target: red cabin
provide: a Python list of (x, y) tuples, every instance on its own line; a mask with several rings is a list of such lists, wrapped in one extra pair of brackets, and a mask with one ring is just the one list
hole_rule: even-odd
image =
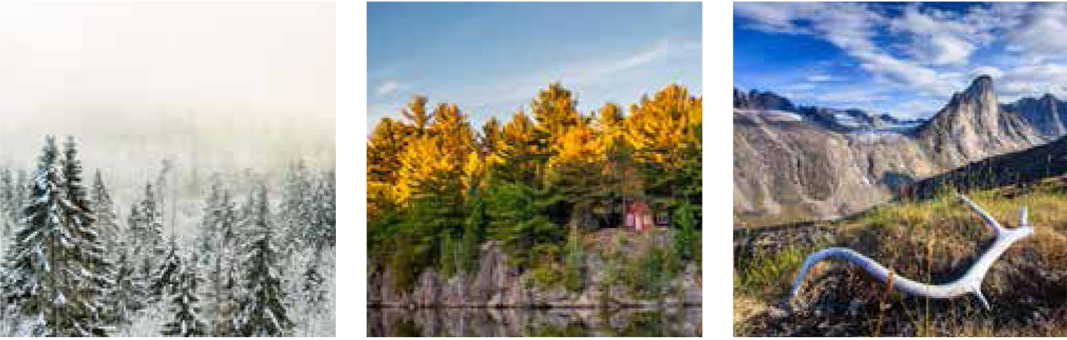
[(636, 231), (645, 231), (655, 226), (653, 219), (653, 213), (649, 206), (643, 202), (637, 201), (626, 204), (625, 219), (625, 226)]

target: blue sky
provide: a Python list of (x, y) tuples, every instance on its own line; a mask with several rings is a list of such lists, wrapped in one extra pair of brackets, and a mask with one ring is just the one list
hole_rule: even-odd
[(692, 93), (701, 94), (701, 3), (396, 3), (370, 2), (368, 6), (368, 123), (372, 125), (383, 116), (399, 117), (399, 108), (415, 94), (427, 95), (432, 103), (443, 102), (456, 103), (478, 125), (492, 115), (503, 118), (511, 115), (551, 82), (559, 81), (577, 94), (580, 109), (585, 114), (610, 101), (626, 105), (671, 83), (678, 83), (689, 87)]
[(1067, 3), (734, 3), (734, 85), (738, 88), (772, 90), (803, 104), (845, 108), (854, 107), (906, 117), (927, 117), (935, 113), (954, 93), (963, 89), (979, 74), (992, 75), (1001, 102), (1009, 102), (1025, 96), (1035, 97), (1050, 92), (1062, 99), (1067, 98)]

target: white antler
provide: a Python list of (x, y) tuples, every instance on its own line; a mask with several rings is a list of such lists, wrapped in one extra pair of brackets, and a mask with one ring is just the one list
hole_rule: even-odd
[[(945, 299), (957, 297), (969, 293), (974, 294), (981, 302), (986, 309), (992, 309), (981, 291), (981, 284), (987, 272), (1000, 255), (1009, 248), (1011, 244), (1032, 234), (1034, 229), (1029, 225), (1027, 217), (1027, 210), (1024, 205), (1020, 212), (1020, 227), (1010, 230), (1003, 227), (986, 212), (961, 194), (959, 198), (982, 218), (996, 233), (996, 239), (986, 252), (982, 254), (963, 276), (953, 282), (937, 285), (931, 285), (918, 282), (896, 275), (891, 280), (893, 288), (914, 295), (931, 298)], [(832, 258), (841, 259), (855, 264), (861, 267), (878, 280), (885, 282), (891, 273), (886, 267), (859, 253), (847, 248), (827, 248), (811, 255), (807, 258), (795, 277), (790, 295), (791, 298), (796, 296), (807, 272), (817, 263), (825, 259)]]

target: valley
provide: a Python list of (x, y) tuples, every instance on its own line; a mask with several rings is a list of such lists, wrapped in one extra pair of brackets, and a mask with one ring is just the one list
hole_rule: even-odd
[(1025, 98), (1010, 104), (999, 104), (991, 76), (980, 76), (966, 89), (958, 93), (936, 114), (928, 120), (901, 120), (885, 114), (876, 115), (853, 109), (847, 110), (795, 106), (788, 99), (769, 92), (734, 90), (734, 206), (735, 228), (748, 228), (802, 221), (827, 220), (854, 214), (889, 200), (903, 192), (913, 183), (986, 158), (1042, 145), (1062, 136), (1066, 112), (1063, 102), (1050, 95), (1037, 99)]

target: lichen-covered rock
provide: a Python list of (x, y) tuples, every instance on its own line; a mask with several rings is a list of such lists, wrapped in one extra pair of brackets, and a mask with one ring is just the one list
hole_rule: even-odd
[[(561, 285), (545, 287), (533, 283), (530, 272), (522, 272), (514, 266), (508, 264), (508, 257), (496, 242), (490, 241), (481, 247), (478, 271), (471, 273), (459, 273), (447, 278), (431, 269), (423, 271), (410, 291), (394, 291), (389, 271), (379, 266), (371, 266), (372, 270), (368, 275), (368, 304), (375, 306), (408, 307), (566, 307), (570, 308), (591, 307), (642, 307), (684, 305), (700, 305), (699, 272), (695, 265), (691, 265), (667, 282), (662, 296), (655, 298), (640, 298), (633, 295), (628, 288), (615, 284), (610, 284), (602, 271), (592, 270), (585, 275), (581, 291), (569, 291)], [(596, 251), (588, 251), (583, 268), (605, 268), (605, 261)], [(669, 247), (669, 233), (663, 233), (653, 238), (652, 246)], [(622, 253), (635, 253), (624, 248)]]
[(438, 302), (439, 292), (441, 289), (441, 284), (437, 273), (432, 270), (428, 270), (423, 272), (419, 277), (417, 285), (412, 293), (414, 302), (415, 305), (419, 307), (438, 307)]

